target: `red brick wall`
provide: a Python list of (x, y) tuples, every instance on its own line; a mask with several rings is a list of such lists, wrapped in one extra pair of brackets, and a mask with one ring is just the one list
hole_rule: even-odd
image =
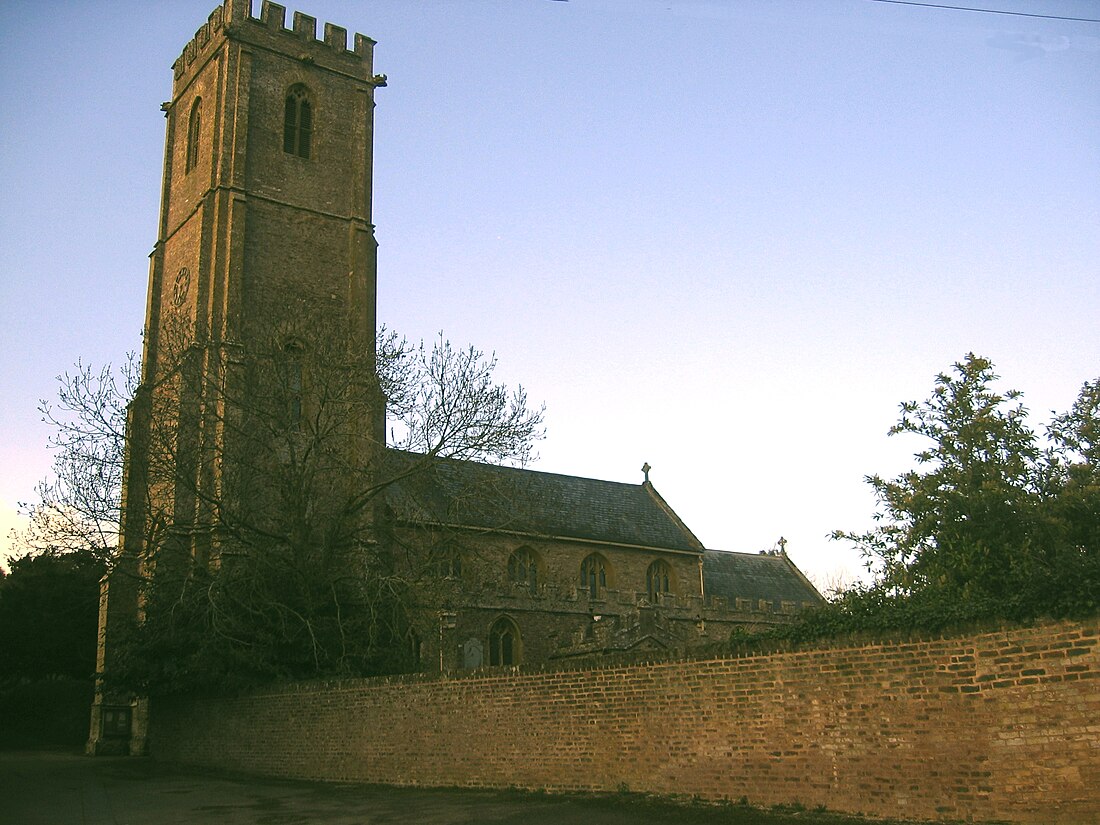
[(1100, 821), (1100, 621), (1065, 623), (941, 640), (576, 671), (477, 673), (454, 678), (408, 678), (303, 685), (230, 700), (154, 703), (151, 728), (152, 754), (158, 758), (282, 776), (417, 785), (545, 788), (552, 790), (614, 790), (618, 789), (739, 800), (761, 805), (795, 802), (870, 815), (1076, 824)]

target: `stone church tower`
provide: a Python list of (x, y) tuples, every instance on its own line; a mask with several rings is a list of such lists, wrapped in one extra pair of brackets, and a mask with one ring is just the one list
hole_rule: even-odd
[[(162, 106), (167, 119), (162, 198), (157, 241), (151, 257), (141, 382), (129, 416), (119, 568), (105, 587), (101, 603), (99, 671), (110, 666), (112, 628), (133, 621), (140, 609), (139, 576), (174, 565), (217, 564), (233, 512), (262, 512), (265, 491), (255, 483), (262, 433), (292, 431), (309, 411), (310, 386), (300, 362), (311, 357), (352, 376), (342, 394), (342, 413), (360, 437), (345, 445), (345, 463), (362, 465), (384, 440), (384, 406), (375, 377), (376, 246), (371, 211), (374, 90), (386, 81), (372, 72), (372, 40), (356, 33), (349, 49), (346, 30), (328, 23), (318, 40), (315, 19), (296, 12), (288, 29), (284, 7), (264, 0), (259, 20), (250, 16), (251, 0), (225, 0), (175, 61), (172, 99)], [(100, 690), (93, 711), (89, 751), (123, 749), (133, 727), (130, 750), (142, 750), (141, 709)]]

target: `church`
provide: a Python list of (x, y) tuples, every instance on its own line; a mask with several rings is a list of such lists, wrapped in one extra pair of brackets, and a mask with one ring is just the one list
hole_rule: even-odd
[[(257, 19), (248, 0), (224, 0), (175, 60), (172, 98), (164, 104), (166, 139), (158, 236), (150, 260), (142, 375), (129, 415), (118, 567), (102, 588), (98, 670), (109, 668), (113, 628), (144, 615), (137, 580), (186, 568), (217, 572), (244, 546), (255, 548), (310, 527), (302, 541), (334, 543), (350, 573), (363, 563), (347, 547), (384, 548), (388, 565), (412, 585), (409, 612), (415, 666), (427, 672), (660, 655), (727, 640), (734, 627), (781, 623), (822, 597), (782, 551), (755, 555), (706, 549), (650, 482), (648, 464), (637, 482), (606, 481), (394, 449), (386, 444), (386, 397), (378, 382), (375, 227), (372, 212), (374, 95), (387, 81), (373, 70), (373, 40), (313, 18), (265, 0)], [(143, 701), (97, 689), (88, 752), (143, 752)]]

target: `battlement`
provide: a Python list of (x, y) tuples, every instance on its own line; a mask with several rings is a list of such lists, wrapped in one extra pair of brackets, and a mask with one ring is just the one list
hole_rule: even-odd
[[(364, 60), (369, 59), (375, 42), (370, 38), (358, 33), (354, 34), (353, 49), (347, 50), (347, 29), (327, 22), (324, 26), (324, 38), (319, 40), (316, 36), (317, 19), (296, 10), (293, 14), (293, 26), (289, 30), (285, 25), (286, 7), (268, 0), (263, 0), (259, 22), (269, 30), (292, 35), (305, 42), (315, 44), (323, 44), (334, 52), (349, 55), (353, 54)], [(247, 6), (250, 0), (228, 0), (225, 6), (234, 5)], [(248, 20), (255, 22), (255, 18), (248, 17)]]
[[(348, 50), (348, 32), (345, 28), (325, 22), (323, 38), (317, 39), (317, 19), (295, 10), (291, 29), (286, 26), (286, 7), (269, 0), (262, 0), (260, 17), (253, 17), (251, 13), (252, 0), (224, 0), (223, 4), (215, 9), (184, 48), (179, 58), (172, 64), (177, 82), (205, 52), (209, 45), (223, 33), (250, 34), (263, 34), (284, 42), (276, 44), (282, 49), (299, 48), (294, 57), (310, 63), (322, 59), (334, 57), (342, 61), (356, 60), (364, 65), (369, 77), (375, 41), (359, 33), (354, 34), (352, 48)], [(384, 77), (372, 78), (376, 85), (384, 85)]]

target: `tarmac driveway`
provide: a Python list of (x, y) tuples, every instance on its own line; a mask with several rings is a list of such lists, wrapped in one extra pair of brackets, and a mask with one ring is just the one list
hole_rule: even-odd
[(409, 788), (288, 781), (223, 775), (177, 768), (145, 759), (86, 757), (71, 752), (0, 752), (0, 822), (4, 825), (215, 825), (381, 825), (385, 823), (415, 823), (419, 825), (594, 825), (663, 825), (697, 823), (740, 825), (779, 825), (783, 823), (845, 823), (857, 821), (823, 814), (761, 812), (738, 806), (715, 807), (679, 806), (627, 796), (558, 796), (502, 791)]

